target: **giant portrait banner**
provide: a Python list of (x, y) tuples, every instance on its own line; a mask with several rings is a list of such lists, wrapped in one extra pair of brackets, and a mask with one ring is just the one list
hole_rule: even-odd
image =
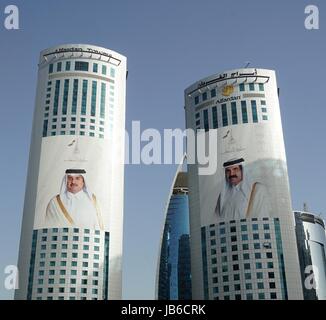
[[(267, 217), (279, 217), (291, 211), (291, 205), (286, 160), (283, 143), (283, 137), (278, 136), (271, 124), (257, 123), (259, 124), (242, 124), (216, 129), (215, 136), (216, 144), (211, 152), (217, 152), (209, 157), (217, 162), (215, 175), (198, 175), (199, 183), (199, 193), (201, 225), (208, 225), (223, 221)], [(203, 132), (198, 134), (206, 135), (206, 142), (209, 138), (210, 132)]]
[(56, 136), (43, 138), (42, 141), (39, 176), (38, 181), (36, 205), (36, 211), (34, 223), (34, 229), (56, 227), (76, 227), (94, 229), (98, 229), (109, 231), (110, 219), (110, 201), (109, 197), (110, 193), (112, 172), (110, 154), (107, 140), (80, 136), (76, 137), (72, 136)]

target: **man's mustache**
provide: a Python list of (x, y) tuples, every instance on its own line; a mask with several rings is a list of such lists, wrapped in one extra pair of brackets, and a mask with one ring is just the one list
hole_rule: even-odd
[(237, 175), (233, 175), (229, 177), (229, 179), (234, 178), (238, 178), (238, 176)]

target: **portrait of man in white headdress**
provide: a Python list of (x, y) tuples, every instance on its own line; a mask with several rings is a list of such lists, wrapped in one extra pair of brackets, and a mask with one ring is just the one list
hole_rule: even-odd
[(272, 212), (270, 200), (266, 186), (260, 182), (252, 180), (246, 172), (243, 158), (233, 159), (226, 162), (223, 165), (225, 173), (225, 181), (222, 190), (218, 196), (215, 211), (215, 213), (218, 219), (233, 220), (254, 217), (269, 217)]
[(84, 169), (67, 169), (61, 183), (60, 193), (53, 197), (47, 205), (46, 212), (45, 222), (48, 227), (63, 226), (73, 226), (97, 229), (103, 229), (103, 225), (101, 213), (95, 194), (91, 192), (87, 183), (86, 172)]

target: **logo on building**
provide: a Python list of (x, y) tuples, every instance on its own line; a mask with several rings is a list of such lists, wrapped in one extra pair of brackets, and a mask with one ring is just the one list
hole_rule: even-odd
[(228, 85), (224, 87), (222, 91), (222, 95), (225, 96), (229, 96), (234, 92), (234, 88), (233, 85)]

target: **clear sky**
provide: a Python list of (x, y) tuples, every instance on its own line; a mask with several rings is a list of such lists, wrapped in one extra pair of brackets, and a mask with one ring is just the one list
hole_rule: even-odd
[[(18, 249), (22, 216), (34, 103), (39, 52), (45, 48), (64, 43), (86, 43), (106, 47), (127, 56), (129, 75), (127, 83), (127, 130), (131, 125), (131, 121), (140, 120), (142, 129), (155, 128), (161, 131), (165, 128), (185, 128), (183, 92), (190, 84), (208, 75), (243, 66), (250, 60), (251, 66), (276, 70), (280, 94), (281, 111), (290, 180), (293, 207), (301, 209), (304, 201), (308, 203), (308, 208), (313, 212), (326, 214), (325, 189), (326, 172), (323, 162), (325, 155), (325, 99), (326, 89), (324, 72), (326, 71), (326, 4), (324, 0), (246, 0), (177, 0), (130, 0), (108, 1), (103, 0), (81, 1), (47, 0), (19, 1), (0, 0), (0, 151), (0, 167), (2, 172), (0, 182), (0, 211), (2, 219), (0, 226), (0, 299), (11, 299), (14, 292), (4, 290), (4, 266), (17, 263)], [(176, 169), (176, 165), (127, 165), (125, 169), (125, 205), (124, 226), (123, 299), (153, 299), (157, 258), (166, 201)], [(5, 18), (4, 9), (8, 4), (16, 4), (20, 11), (20, 29), (7, 31), (2, 24)], [(304, 26), (305, 15), (304, 10), (308, 4), (318, 5), (320, 13), (320, 30), (306, 30)]]

